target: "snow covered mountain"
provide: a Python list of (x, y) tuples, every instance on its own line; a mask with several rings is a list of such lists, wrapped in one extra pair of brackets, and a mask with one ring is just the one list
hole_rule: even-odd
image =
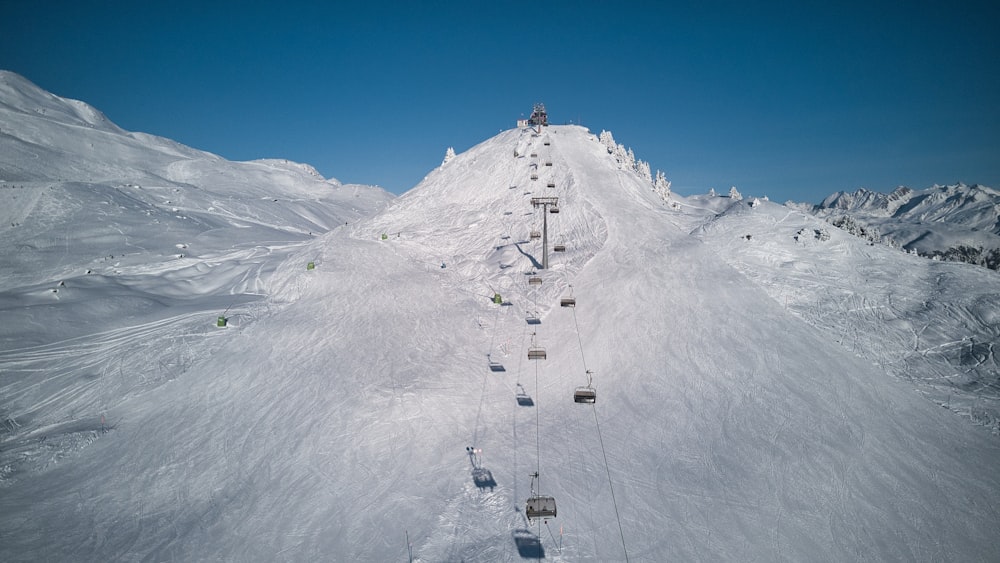
[(958, 184), (947, 186), (935, 186), (922, 190), (901, 187), (888, 194), (861, 189), (852, 193), (836, 192), (811, 209), (814, 214), (836, 224), (859, 228), (872, 234), (874, 238), (887, 237), (895, 244), (922, 256), (974, 263), (1000, 270), (1000, 191), (984, 186)]
[[(934, 262), (865, 242), (790, 207), (720, 197), (662, 198), (643, 176), (622, 166), (596, 136), (576, 125), (507, 130), (443, 163), (410, 191), (382, 206), (376, 192), (356, 189), (368, 206), (317, 237), (305, 235), (313, 219), (257, 220), (274, 200), (243, 198), (235, 224), (178, 234), (186, 216), (208, 221), (223, 198), (208, 195), (158, 216), (168, 203), (116, 207), (101, 220), (115, 226), (142, 224), (154, 240), (194, 240), (215, 250), (189, 269), (239, 272), (255, 261), (247, 276), (192, 278), (164, 265), (191, 259), (165, 256), (69, 279), (66, 264), (98, 266), (74, 241), (84, 239), (94, 215), (64, 212), (33, 235), (3, 225), (1, 242), (22, 246), (21, 264), (35, 275), (4, 273), (0, 305), (8, 322), (0, 354), (0, 560), (514, 561), (817, 560), (992, 560), (1000, 550), (1000, 477), (996, 419), (998, 274), (972, 265)], [(528, 522), (525, 502), (534, 494), (555, 499), (556, 516)], [(260, 168), (198, 157), (200, 174)], [(280, 234), (250, 251), (241, 232), (269, 226)], [(172, 200), (216, 188), (207, 184), (155, 192)], [(590, 383), (598, 396), (595, 404), (573, 402), (575, 390)], [(145, 180), (107, 189), (142, 195), (155, 184)], [(19, 224), (42, 223), (46, 215), (32, 209)], [(550, 252), (546, 261), (537, 231), (547, 231)], [(150, 177), (165, 170), (151, 155)], [(225, 307), (228, 327), (215, 326)]]
[[(235, 302), (260, 298), (273, 260), (262, 260), (263, 255), (284, 255), (286, 248), (383, 207), (393, 196), (377, 188), (341, 185), (337, 180), (325, 180), (311, 167), (282, 160), (231, 162), (160, 137), (123, 131), (92, 106), (45, 92), (18, 75), (0, 71), (0, 225), (5, 243), (0, 248), (0, 282), (5, 290), (0, 300), (10, 321), (0, 328), (0, 342), (35, 342), (43, 342), (55, 333), (65, 337), (81, 334), (74, 327), (91, 322), (80, 316), (80, 309), (92, 307), (109, 285), (117, 287), (105, 313), (129, 316), (166, 302), (190, 304), (209, 294), (226, 294)], [(35, 334), (30, 318), (47, 317), (48, 323)]]

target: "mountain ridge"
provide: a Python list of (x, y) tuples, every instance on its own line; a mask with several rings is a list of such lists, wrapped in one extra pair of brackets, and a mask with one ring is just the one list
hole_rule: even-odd
[(851, 192), (835, 192), (819, 204), (809, 208), (811, 213), (839, 226), (847, 224), (856, 231), (865, 230), (864, 235), (878, 241), (885, 237), (888, 243), (929, 258), (938, 258), (975, 263), (995, 270), (1000, 268), (1000, 191), (985, 186), (960, 184), (937, 185), (921, 190), (900, 187), (888, 194), (862, 189)]

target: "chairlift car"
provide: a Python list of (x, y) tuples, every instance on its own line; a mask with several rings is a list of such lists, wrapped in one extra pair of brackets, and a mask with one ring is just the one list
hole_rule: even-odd
[(528, 281), (529, 285), (541, 285), (542, 283), (542, 278), (536, 276), (534, 277), (530, 277)]
[(557, 516), (557, 509), (554, 497), (547, 496), (534, 495), (527, 500), (525, 512), (529, 521), (538, 518), (553, 518)]
[(544, 146), (550, 146), (551, 142), (548, 140), (546, 140), (543, 142)]
[(560, 299), (560, 307), (576, 307), (576, 302), (574, 297), (565, 297)]
[(546, 352), (544, 348), (536, 345), (535, 339), (536, 335), (534, 332), (532, 335), (531, 342), (528, 352), (528, 360), (546, 360)]
[(552, 206), (549, 210), (550, 213), (555, 214), (559, 213), (560, 209), (556, 206)]
[(563, 244), (555, 244), (553, 247), (553, 251), (556, 252), (565, 252), (567, 247)]
[(540, 232), (536, 230), (532, 230), (529, 235), (530, 239), (534, 240), (535, 239), (541, 238), (541, 234)]
[(555, 188), (555, 183), (553, 182), (548, 182), (547, 185), (548, 188)]
[(549, 166), (550, 167), (552, 166), (552, 162), (550, 161), (546, 161), (545, 164), (545, 166)]
[(574, 392), (574, 403), (592, 404), (596, 403), (596, 390), (593, 386), (593, 373), (591, 370), (587, 370), (586, 374), (588, 378), (588, 382), (586, 386), (577, 387)]
[(587, 386), (576, 387), (573, 398), (575, 403), (590, 404), (596, 403), (596, 391), (594, 388)]
[(531, 174), (530, 179), (532, 180), (536, 180), (538, 179), (538, 175), (536, 174)]
[(536, 470), (531, 476), (531, 495), (526, 503), (525, 513), (529, 521), (536, 518), (543, 518), (556, 517), (557, 513), (556, 503), (554, 497), (548, 496), (542, 496), (537, 493), (536, 484), (539, 478), (539, 474)]

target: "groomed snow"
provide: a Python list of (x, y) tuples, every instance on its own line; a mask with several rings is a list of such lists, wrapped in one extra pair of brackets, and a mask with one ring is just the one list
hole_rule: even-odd
[[(621, 170), (593, 134), (577, 126), (550, 126), (537, 137), (529, 130), (508, 130), (457, 156), (382, 210), (378, 191), (357, 188), (363, 208), (320, 225), (304, 213), (271, 214), (271, 202), (237, 198), (224, 212), (206, 185), (165, 184), (154, 194), (178, 204), (127, 203), (138, 188), (103, 184), (93, 190), (55, 183), (61, 194), (85, 193), (98, 203), (39, 197), (66, 210), (41, 228), (49, 214), (25, 208), (18, 228), (2, 226), (3, 243), (23, 245), (16, 273), (5, 253), (0, 307), (6, 320), (0, 347), (0, 560), (193, 560), (502, 561), (536, 558), (571, 561), (675, 560), (845, 560), (990, 561), (999, 553), (1000, 445), (990, 431), (926, 399), (915, 382), (941, 366), (897, 351), (895, 319), (932, 326), (946, 319), (953, 338), (986, 338), (995, 323), (996, 274), (973, 266), (936, 264), (932, 273), (921, 259), (832, 232), (829, 240), (797, 243), (790, 233), (824, 224), (797, 211), (767, 203), (756, 207), (722, 198), (677, 198), (668, 206), (634, 173)], [(539, 270), (541, 241), (529, 239), (542, 218), (531, 197), (559, 196), (560, 214), (549, 216), (550, 237), (568, 248)], [(156, 250), (126, 252), (124, 239), (78, 236), (92, 228), (92, 207), (114, 210), (103, 222), (160, 243)], [(523, 516), (532, 472), (538, 470), (541, 492), (558, 500), (558, 517), (530, 525)], [(949, 316), (944, 311), (967, 311), (937, 275), (953, 276), (981, 305), (976, 316)], [(892, 277), (893, 318), (851, 314), (857, 303), (873, 307), (884, 299)], [(591, 369), (599, 398), (593, 407), (571, 401)], [(945, 338), (929, 328), (918, 332), (917, 350)], [(126, 258), (104, 266), (99, 249), (113, 247)], [(900, 314), (910, 298), (928, 303), (917, 315)], [(531, 342), (546, 349), (547, 360), (528, 361)], [(202, 179), (212, 177), (213, 164), (197, 160)], [(993, 335), (983, 369), (995, 369)], [(251, 169), (222, 161), (222, 175)], [(288, 188), (272, 188), (275, 199), (290, 200)], [(533, 406), (518, 404), (518, 390), (530, 395)], [(572, 291), (577, 307), (558, 306)], [(905, 379), (894, 362), (910, 361)], [(228, 327), (214, 326), (227, 307)]]

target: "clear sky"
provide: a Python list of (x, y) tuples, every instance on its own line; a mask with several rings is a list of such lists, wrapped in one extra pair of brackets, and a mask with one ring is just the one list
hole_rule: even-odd
[(677, 192), (687, 194), (738, 187), (742, 194), (816, 203), (834, 191), (867, 187), (878, 191), (959, 182), (1000, 186), (1000, 4), (994, 1), (740, 2), (380, 2), (275, 2), (39, 1), (0, 0), (0, 68), (18, 73), (53, 93), (91, 103), (124, 129), (161, 135), (233, 160), (281, 158), (312, 164), (325, 176), (352, 183), (376, 184), (398, 194), (412, 187), (440, 163), (449, 145), (460, 152), (515, 124), (537, 102), (545, 102), (552, 123), (581, 123), (597, 133), (606, 128), (654, 169), (664, 170)]

